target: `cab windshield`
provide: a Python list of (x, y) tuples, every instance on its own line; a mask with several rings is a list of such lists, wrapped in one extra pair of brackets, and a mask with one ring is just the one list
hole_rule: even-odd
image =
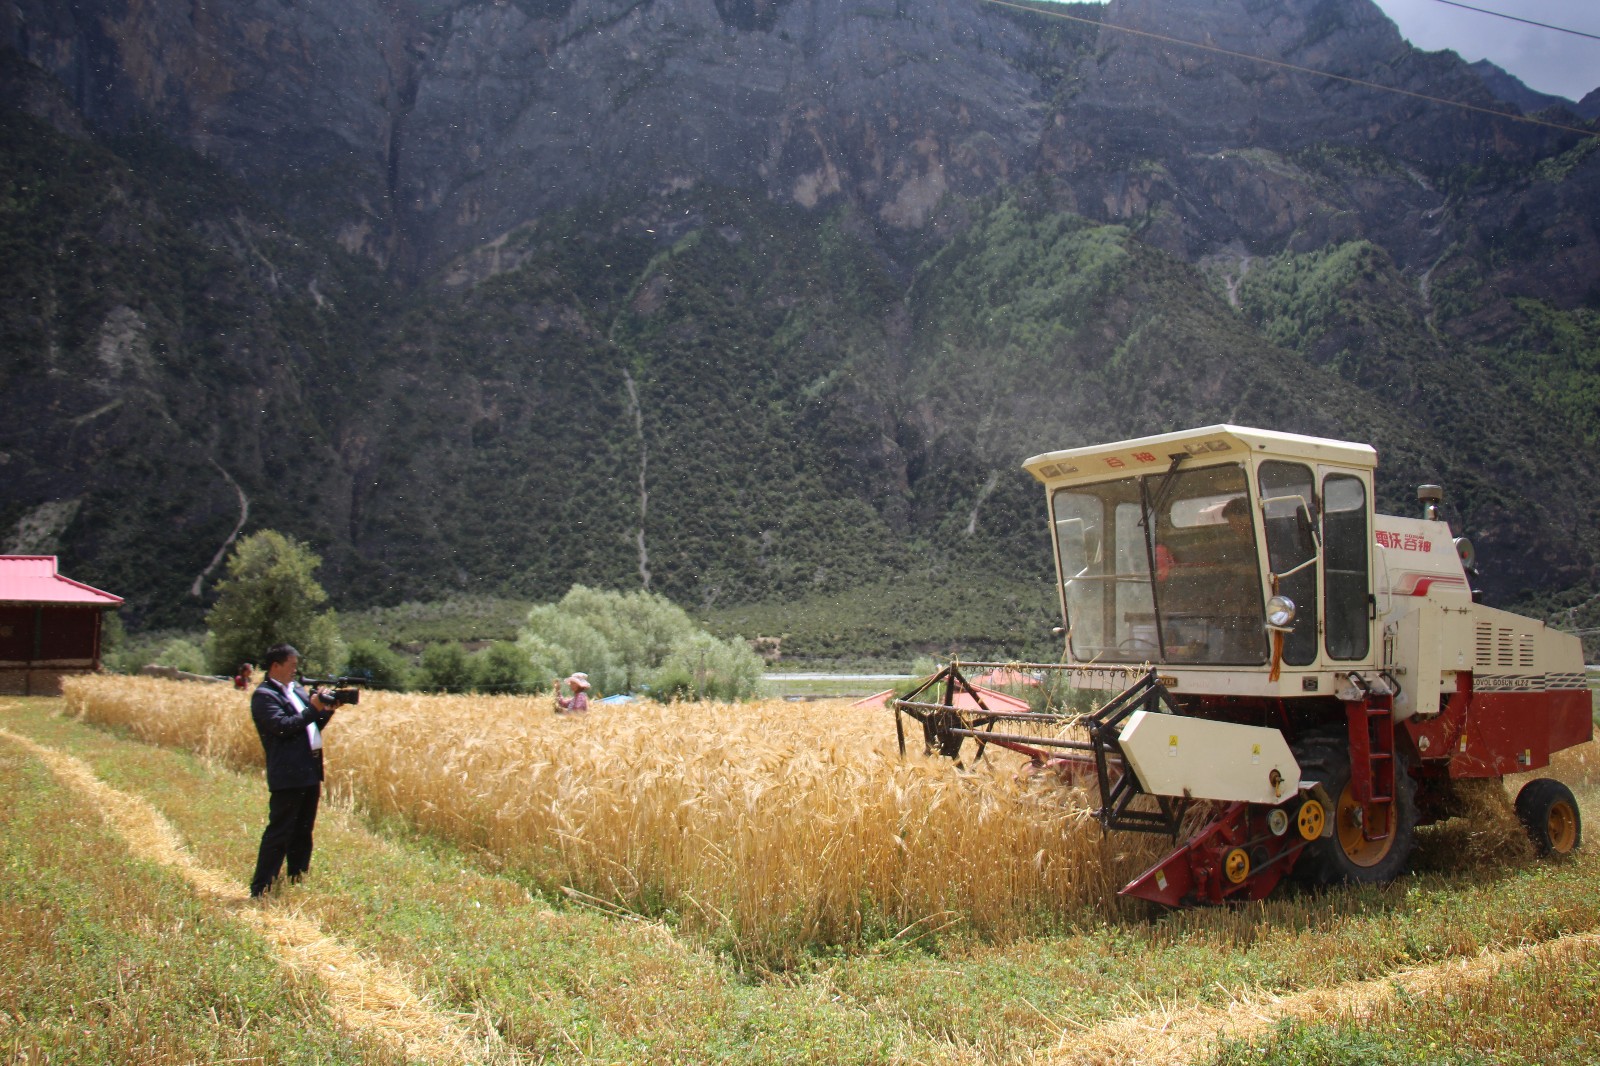
[(1241, 464), (1151, 474), (1056, 490), (1052, 502), (1072, 658), (1077, 661), (1207, 664), (1258, 664), (1267, 660), (1268, 646), (1263, 616), (1263, 593), (1248, 480)]

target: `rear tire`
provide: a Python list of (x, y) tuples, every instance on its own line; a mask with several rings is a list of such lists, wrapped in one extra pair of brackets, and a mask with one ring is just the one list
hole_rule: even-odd
[(1538, 856), (1568, 855), (1581, 845), (1581, 816), (1573, 794), (1564, 784), (1553, 779), (1537, 779), (1525, 785), (1520, 791), (1515, 802), (1515, 808), (1519, 819), (1528, 833)]
[(1309, 737), (1295, 747), (1302, 780), (1321, 781), (1334, 807), (1326, 812), (1334, 831), (1307, 844), (1295, 866), (1292, 876), (1314, 884), (1384, 884), (1405, 872), (1414, 846), (1417, 817), (1415, 783), (1397, 754), (1395, 796), (1391, 805), (1392, 831), (1379, 841), (1365, 841), (1361, 822), (1362, 808), (1354, 799), (1351, 786), (1351, 766), (1348, 741), (1342, 730), (1338, 735), (1320, 734)]

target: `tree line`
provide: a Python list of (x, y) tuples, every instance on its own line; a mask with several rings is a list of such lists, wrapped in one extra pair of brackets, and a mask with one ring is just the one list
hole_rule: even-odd
[(738, 700), (757, 695), (764, 662), (741, 637), (718, 638), (695, 624), (686, 612), (665, 597), (644, 591), (619, 592), (574, 585), (559, 601), (532, 607), (515, 641), (492, 641), (472, 652), (458, 640), (430, 642), (414, 659), (379, 639), (344, 640), (337, 615), (315, 575), (322, 559), (306, 545), (278, 531), (265, 530), (240, 539), (226, 562), (226, 576), (217, 586), (217, 600), (206, 616), (206, 635), (201, 643), (175, 636), (155, 651), (154, 662), (192, 672), (231, 677), (246, 663), (256, 664), (271, 645), (286, 641), (301, 651), (303, 672), (309, 677), (350, 676), (375, 689), (495, 694), (548, 692), (573, 671), (586, 672), (597, 694), (631, 693), (666, 701), (688, 699)]

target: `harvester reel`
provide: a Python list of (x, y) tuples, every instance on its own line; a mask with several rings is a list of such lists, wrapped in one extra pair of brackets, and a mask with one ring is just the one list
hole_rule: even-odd
[[(1108, 829), (1156, 832), (1176, 836), (1188, 800), (1155, 794), (1155, 810), (1132, 805), (1145, 792), (1125, 765), (1119, 737), (1122, 724), (1137, 711), (1177, 713), (1178, 707), (1154, 669), (1118, 671), (1132, 680), (1127, 688), (1087, 715), (989, 709), (959, 668), (963, 665), (955, 661), (923, 681), (909, 696), (893, 700), (900, 753), (905, 754), (904, 714), (921, 723), (927, 751), (957, 760), (966, 737), (976, 741), (979, 759), (991, 745), (1028, 757), (1032, 771), (1050, 767), (1060, 776), (1090, 777), (1098, 788), (1100, 803), (1094, 815)], [(1104, 674), (1107, 668), (1031, 663), (966, 663), (970, 667), (1047, 670), (1076, 670)], [(1076, 725), (1089, 735), (1087, 741), (1039, 734), (1038, 727)], [(997, 727), (1021, 722), (1034, 732), (1024, 735)], [(957, 709), (954, 704), (958, 695), (970, 696), (976, 708)]]
[[(927, 750), (931, 751), (937, 749), (940, 755), (952, 759), (958, 759), (965, 736), (952, 731), (966, 727), (966, 723), (958, 711), (953, 710), (932, 712), (922, 723)], [(981, 744), (979, 750), (979, 758), (982, 754)]]

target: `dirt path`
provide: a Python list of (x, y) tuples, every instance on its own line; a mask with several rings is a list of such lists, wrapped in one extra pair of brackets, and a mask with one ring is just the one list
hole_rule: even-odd
[(148, 801), (105, 784), (84, 761), (1, 728), (0, 737), (13, 742), (37, 756), (61, 782), (88, 797), (136, 856), (174, 869), (202, 895), (210, 898), (263, 936), (285, 967), (314, 976), (328, 992), (328, 1010), (351, 1030), (377, 1034), (402, 1048), (408, 1056), (433, 1062), (493, 1063), (510, 1061), (514, 1056), (486, 1024), (465, 1028), (456, 1018), (431, 1008), (401, 973), (338, 942), (312, 920), (268, 904), (251, 901), (243, 885), (197, 863), (173, 827)]
[(1239, 1039), (1266, 1031), (1283, 1019), (1326, 1021), (1342, 1018), (1360, 1018), (1401, 995), (1431, 995), (1484, 986), (1503, 968), (1537, 954), (1552, 960), (1600, 945), (1600, 933), (1581, 933), (1534, 944), (1392, 973), (1381, 978), (1282, 995), (1264, 994), (1239, 998), (1223, 1006), (1207, 1005), (1159, 1007), (1079, 1031), (1065, 1032), (1054, 1052), (1039, 1057), (1055, 1066), (1097, 1066), (1114, 1063), (1122, 1066), (1181, 1066), (1213, 1054), (1218, 1037)]

